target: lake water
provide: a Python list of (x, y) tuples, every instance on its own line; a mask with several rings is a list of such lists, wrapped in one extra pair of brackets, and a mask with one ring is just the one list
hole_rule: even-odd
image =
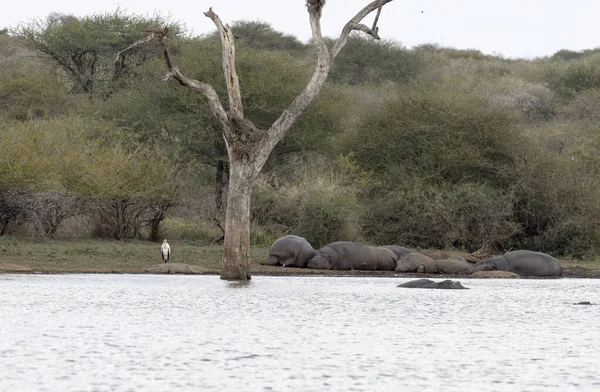
[(600, 306), (575, 306), (580, 301), (600, 302), (600, 280), (584, 279), (522, 280), (460, 280), (469, 290), (432, 290), (396, 288), (407, 278), (256, 277), (248, 284), (230, 283), (211, 276), (117, 275), (0, 275), (0, 391), (389, 391), (393, 390), (460, 391), (533, 391), (600, 390)]

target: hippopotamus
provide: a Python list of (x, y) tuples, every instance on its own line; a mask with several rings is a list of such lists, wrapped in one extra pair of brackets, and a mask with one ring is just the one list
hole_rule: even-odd
[(399, 285), (396, 287), (415, 288), (438, 289), (469, 289), (465, 287), (458, 281), (446, 280), (439, 282), (435, 282), (429, 279), (417, 279)]
[(411, 252), (412, 251), (404, 247), (396, 245), (386, 245), (382, 248), (386, 248), (391, 250), (396, 255), (397, 259), (399, 259), (404, 255)]
[(377, 267), (377, 256), (373, 250), (368, 246), (362, 243), (354, 242), (339, 241), (328, 244), (318, 250), (313, 258), (309, 260), (307, 264), (308, 268), (321, 269), (344, 270), (375, 270)]
[(443, 260), (436, 260), (437, 267), (438, 273), (449, 274), (471, 274), (473, 266), (463, 258), (459, 256), (452, 256), (448, 258)]
[(370, 247), (377, 257), (377, 265), (376, 269), (379, 270), (390, 271), (394, 271), (396, 267), (398, 258), (394, 252), (388, 248), (384, 247)]
[(268, 256), (266, 261), (261, 262), (261, 264), (270, 265), (282, 265), (285, 267), (293, 267), (304, 268), (310, 259), (315, 255), (315, 251), (306, 239), (295, 235), (286, 235), (276, 240), (271, 246), (268, 251)]
[(397, 266), (394, 272), (408, 272), (431, 273), (437, 273), (438, 269), (436, 260), (422, 254), (418, 253), (411, 253), (413, 252), (402, 255), (402, 257), (398, 259)]
[(544, 253), (526, 250), (518, 250), (512, 251), (500, 256), (494, 256), (483, 260), (479, 262), (473, 267), (473, 271), (498, 270), (512, 272), (522, 276), (537, 276), (541, 277), (554, 276), (562, 276), (562, 267), (559, 261), (553, 257)]

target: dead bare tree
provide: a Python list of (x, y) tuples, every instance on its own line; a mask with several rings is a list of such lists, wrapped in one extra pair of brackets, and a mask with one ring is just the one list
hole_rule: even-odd
[[(244, 116), (244, 111), (235, 63), (234, 35), (228, 25), (224, 25), (217, 14), (211, 8), (204, 15), (211, 19), (217, 28), (222, 44), (222, 65), (227, 88), (229, 107), (225, 109), (213, 87), (200, 81), (186, 77), (172, 61), (166, 41), (168, 29), (153, 31), (151, 37), (157, 38), (162, 47), (168, 71), (164, 81), (173, 78), (181, 85), (204, 95), (214, 115), (221, 126), (228, 153), (230, 170), (225, 225), (224, 251), (221, 272), (221, 279), (236, 280), (250, 280), (250, 206), (252, 186), (274, 148), (309, 105), (315, 100), (326, 80), (335, 58), (345, 45), (352, 31), (361, 31), (379, 40), (377, 23), (383, 6), (394, 0), (378, 0), (372, 1), (357, 13), (343, 28), (340, 36), (330, 48), (322, 37), (320, 20), (326, 0), (306, 0), (306, 6), (309, 16), (313, 39), (318, 55), (316, 68), (313, 75), (305, 88), (267, 131), (259, 129)], [(372, 28), (360, 22), (375, 10), (377, 12)], [(118, 67), (124, 52), (133, 49), (133, 44), (118, 55), (114, 66)], [(139, 40), (140, 45), (150, 40)]]

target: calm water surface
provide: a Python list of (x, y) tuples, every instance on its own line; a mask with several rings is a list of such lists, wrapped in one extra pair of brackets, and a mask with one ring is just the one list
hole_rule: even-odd
[(256, 277), (247, 285), (224, 282), (213, 276), (97, 275), (0, 275), (0, 391), (233, 391), (374, 391), (403, 390), (457, 391), (472, 390), (487, 391), (600, 390), (600, 306), (576, 306), (572, 303), (583, 301), (600, 302), (600, 280), (575, 279), (541, 280), (461, 280), (470, 290), (425, 290), (396, 288), (406, 278)]

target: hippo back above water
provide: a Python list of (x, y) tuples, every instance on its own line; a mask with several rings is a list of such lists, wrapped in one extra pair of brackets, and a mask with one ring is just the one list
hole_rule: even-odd
[(292, 267), (304, 268), (309, 260), (315, 255), (315, 251), (305, 238), (293, 235), (286, 235), (276, 240), (269, 249), (267, 258), (268, 259), (261, 264), (270, 265), (280, 265)]
[(339, 241), (328, 244), (316, 252), (316, 254), (307, 264), (308, 268), (319, 269), (346, 270), (377, 270), (377, 256), (370, 247), (362, 243), (356, 242)]
[(396, 267), (398, 258), (394, 252), (388, 248), (384, 247), (370, 247), (375, 254), (377, 258), (377, 265), (376, 269), (386, 271), (394, 271)]
[(558, 276), (562, 276), (562, 267), (559, 261), (548, 254), (526, 250), (516, 250), (500, 256), (496, 256), (480, 261), (473, 269), (474, 271), (497, 270), (512, 272), (522, 276), (537, 276), (541, 277)]

